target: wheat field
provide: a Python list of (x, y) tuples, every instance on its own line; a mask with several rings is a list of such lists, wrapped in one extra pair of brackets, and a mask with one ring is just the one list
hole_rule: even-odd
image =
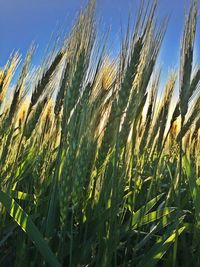
[[(191, 1), (190, 8), (187, 12), (181, 43), (179, 68), (170, 71), (163, 89), (160, 85), (160, 71), (157, 61), (159, 53), (168, 24), (168, 19), (157, 22), (157, 1), (142, 2), (133, 26), (127, 26), (127, 31), (121, 42), (121, 49), (115, 58), (111, 58), (106, 48), (106, 38), (99, 40), (95, 11), (95, 1), (91, 0), (78, 16), (70, 33), (63, 42), (47, 55), (42, 64), (31, 74), (32, 57), (35, 51), (33, 44), (29, 50), (23, 62), (18, 52), (11, 54), (5, 66), (0, 68), (0, 267), (40, 267), (44, 266), (59, 267), (113, 267), (141, 267), (200, 267), (200, 92), (200, 66), (194, 65), (194, 50), (198, 13), (198, 5), (196, 0)], [(11, 93), (11, 83), (18, 70), (20, 70)], [(175, 101), (173, 96), (176, 87), (179, 91), (179, 97)]]

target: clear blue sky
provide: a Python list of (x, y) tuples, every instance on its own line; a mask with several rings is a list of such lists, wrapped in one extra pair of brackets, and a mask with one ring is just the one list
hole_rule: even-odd
[[(34, 62), (36, 64), (44, 51), (52, 33), (57, 31), (59, 28), (67, 32), (70, 28), (76, 15), (80, 9), (86, 2), (86, 0), (0, 0), (0, 20), (1, 38), (0, 45), (0, 67), (4, 64), (9, 55), (14, 50), (12, 49), (19, 50), (24, 56), (32, 41), (34, 40), (39, 47), (38, 47)], [(188, 5), (190, 0), (160, 0), (158, 12), (158, 16), (170, 15), (171, 17), (161, 53), (160, 60), (163, 64), (166, 72), (171, 67), (176, 67), (179, 53), (180, 41), (183, 26), (185, 10)], [(104, 28), (111, 26), (111, 35), (110, 37), (113, 41), (113, 49), (118, 42), (120, 29), (120, 21), (124, 26), (127, 21), (127, 17), (129, 9), (134, 14), (140, 0), (97, 0), (97, 15), (102, 18)]]

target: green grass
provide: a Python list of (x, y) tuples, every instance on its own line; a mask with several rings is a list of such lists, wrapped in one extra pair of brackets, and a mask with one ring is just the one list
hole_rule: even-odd
[[(95, 18), (95, 1), (90, 1), (75, 22), (71, 32), (60, 47), (44, 60), (43, 65), (30, 76), (31, 60), (35, 47), (30, 48), (25, 59), (12, 95), (8, 100), (11, 79), (19, 65), (20, 57), (17, 53), (10, 56), (8, 62), (0, 71), (0, 260), (0, 266), (14, 267), (29, 266), (67, 266), (71, 267), (86, 266), (92, 267), (131, 266), (195, 267), (200, 266), (200, 248), (199, 244), (200, 230), (200, 153), (200, 116), (199, 65), (195, 70), (193, 61), (197, 16), (197, 1), (192, 1), (185, 24), (180, 52), (180, 68), (169, 73), (164, 89), (159, 86), (160, 72), (157, 64), (157, 60), (167, 26), (167, 19), (155, 24), (157, 1), (152, 1), (150, 6), (141, 3), (134, 29), (128, 27), (126, 35), (122, 41), (118, 56), (111, 60), (106, 49), (106, 40), (99, 39)], [(174, 103), (173, 94), (177, 84), (180, 94), (178, 101)], [(162, 97), (159, 96), (158, 90), (162, 90)]]

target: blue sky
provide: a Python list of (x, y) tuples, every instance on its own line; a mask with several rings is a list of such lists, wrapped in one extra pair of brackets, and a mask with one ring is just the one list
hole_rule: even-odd
[[(38, 46), (34, 59), (34, 63), (37, 65), (50, 39), (52, 32), (64, 31), (68, 32), (79, 10), (86, 2), (86, 0), (0, 0), (0, 26), (1, 30), (0, 53), (0, 66), (4, 65), (12, 50), (19, 50), (24, 56), (32, 41), (35, 41)], [(158, 17), (161, 18), (166, 15), (170, 15), (170, 21), (163, 45), (161, 52), (159, 61), (164, 67), (164, 71), (167, 72), (169, 68), (177, 66), (179, 53), (180, 39), (183, 28), (184, 17), (185, 11), (188, 6), (190, 0), (159, 0)], [(120, 23), (125, 26), (126, 25), (128, 12), (130, 10), (133, 15), (133, 21), (138, 4), (140, 0), (97, 0), (97, 13), (98, 17), (101, 17), (103, 28), (111, 27), (110, 39), (112, 40), (113, 50), (119, 41)]]

